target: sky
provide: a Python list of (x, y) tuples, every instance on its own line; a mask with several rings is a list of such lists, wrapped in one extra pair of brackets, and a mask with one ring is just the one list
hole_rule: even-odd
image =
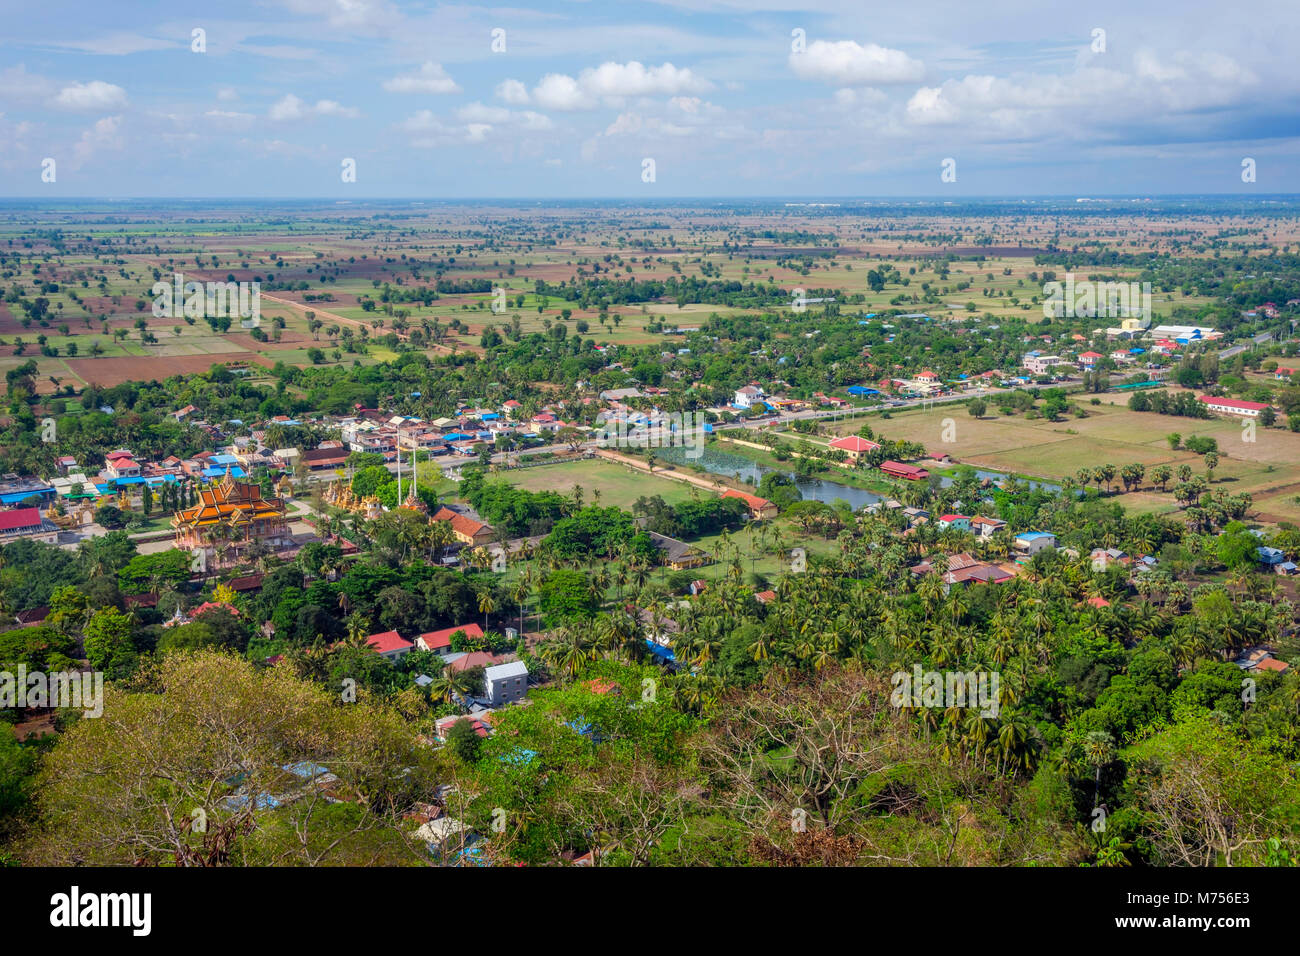
[(556, 0), (497, 6), (387, 0), (136, 0), (0, 1), (0, 198), (595, 198), (932, 196), (936, 197), (1300, 193), (1300, 4), (1293, 0), (1237, 4), (1203, 0), (1102, 0), (1085, 4), (1052, 0), (651, 0)]

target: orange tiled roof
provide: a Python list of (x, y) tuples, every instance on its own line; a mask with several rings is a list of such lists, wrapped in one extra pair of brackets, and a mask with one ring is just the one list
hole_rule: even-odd
[(488, 526), (465, 516), (446, 507), (442, 507), (433, 515), (433, 520), (449, 522), (454, 531), (468, 536), (473, 537), (485, 530), (490, 530)]
[(193, 528), (211, 526), (223, 522), (245, 524), (260, 520), (281, 519), (285, 516), (285, 505), (279, 500), (269, 501), (263, 498), (258, 485), (227, 478), (220, 482), (200, 490), (200, 502), (195, 506), (177, 513), (173, 519), (173, 526)]

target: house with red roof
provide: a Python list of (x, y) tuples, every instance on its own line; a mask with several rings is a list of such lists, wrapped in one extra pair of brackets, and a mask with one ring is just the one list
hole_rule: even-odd
[(819, 391), (814, 393), (814, 398), (822, 405), (827, 405), (838, 408), (846, 406), (850, 404), (846, 399), (834, 396), (828, 396)]
[(732, 498), (742, 500), (749, 510), (751, 518), (758, 519), (766, 519), (775, 518), (778, 513), (778, 508), (774, 503), (764, 498), (736, 490), (730, 489), (723, 493), (721, 497), (725, 499)]
[(454, 537), (462, 543), (472, 545), (484, 545), (492, 541), (493, 529), (489, 526), (443, 506), (433, 516), (433, 521), (445, 521), (450, 524)]
[(450, 662), (447, 666), (452, 672), (460, 672), (476, 667), (490, 667), (505, 662), (506, 657), (480, 651), (475, 651), (463, 655)]
[(881, 445), (858, 436), (847, 436), (833, 440), (828, 444), (831, 448), (843, 450), (851, 461), (856, 462), (864, 455), (872, 451), (880, 449)]
[(1078, 355), (1078, 364), (1085, 369), (1093, 369), (1096, 365), (1103, 357), (1101, 354), (1094, 351), (1088, 351)]
[(938, 523), (941, 529), (952, 529), (960, 531), (971, 531), (971, 517), (958, 514), (951, 513), (943, 515), (938, 519)]
[(366, 641), (367, 646), (373, 649), (382, 656), (390, 660), (396, 660), (404, 656), (414, 648), (414, 644), (401, 638), (397, 631), (391, 630), (369, 636)]
[(444, 657), (452, 653), (452, 635), (458, 632), (462, 632), (466, 638), (482, 638), (484, 633), (481, 627), (476, 623), (469, 623), (422, 634), (417, 637), (415, 643), (421, 650), (430, 651)]
[(128, 454), (114, 454), (108, 458), (108, 463), (102, 474), (107, 479), (114, 480), (132, 477), (139, 477), (141, 473), (141, 465)]

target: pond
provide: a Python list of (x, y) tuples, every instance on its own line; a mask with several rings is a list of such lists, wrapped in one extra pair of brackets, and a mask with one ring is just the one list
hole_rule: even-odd
[[(656, 449), (656, 459), (680, 467), (697, 466), (710, 473), (733, 478), (757, 486), (764, 474), (774, 470), (745, 457), (706, 446), (700, 457), (686, 458), (686, 448), (673, 447)], [(781, 471), (788, 477), (794, 478), (802, 498), (830, 503), (838, 499), (844, 500), (855, 510), (882, 500), (881, 496), (866, 490), (824, 478), (799, 478), (789, 471)], [(976, 469), (976, 477), (982, 480), (987, 478), (995, 482), (1006, 480), (1009, 476), (1005, 473)], [(1049, 482), (1026, 481), (1031, 491), (1039, 488), (1051, 492), (1060, 492), (1061, 486)], [(945, 488), (953, 485), (953, 479), (942, 475), (940, 485)]]
[[(680, 467), (697, 466), (710, 473), (733, 478), (757, 486), (764, 474), (774, 470), (741, 456), (705, 446), (700, 457), (686, 458), (686, 448), (670, 447), (655, 450), (656, 459)], [(780, 471), (786, 476), (794, 479), (802, 498), (830, 503), (838, 499), (844, 500), (855, 510), (881, 500), (880, 496), (869, 491), (830, 480), (814, 478), (797, 478), (792, 471)]]

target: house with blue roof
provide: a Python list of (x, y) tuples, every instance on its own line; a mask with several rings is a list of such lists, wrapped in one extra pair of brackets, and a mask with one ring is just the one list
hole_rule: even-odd
[(1031, 532), (1020, 533), (1014, 540), (1014, 547), (1021, 555), (1032, 556), (1046, 550), (1054, 549), (1058, 540), (1054, 534), (1046, 532)]
[(1270, 567), (1282, 564), (1286, 559), (1285, 553), (1281, 549), (1265, 546), (1261, 546), (1256, 549), (1258, 558), (1261, 564)]

